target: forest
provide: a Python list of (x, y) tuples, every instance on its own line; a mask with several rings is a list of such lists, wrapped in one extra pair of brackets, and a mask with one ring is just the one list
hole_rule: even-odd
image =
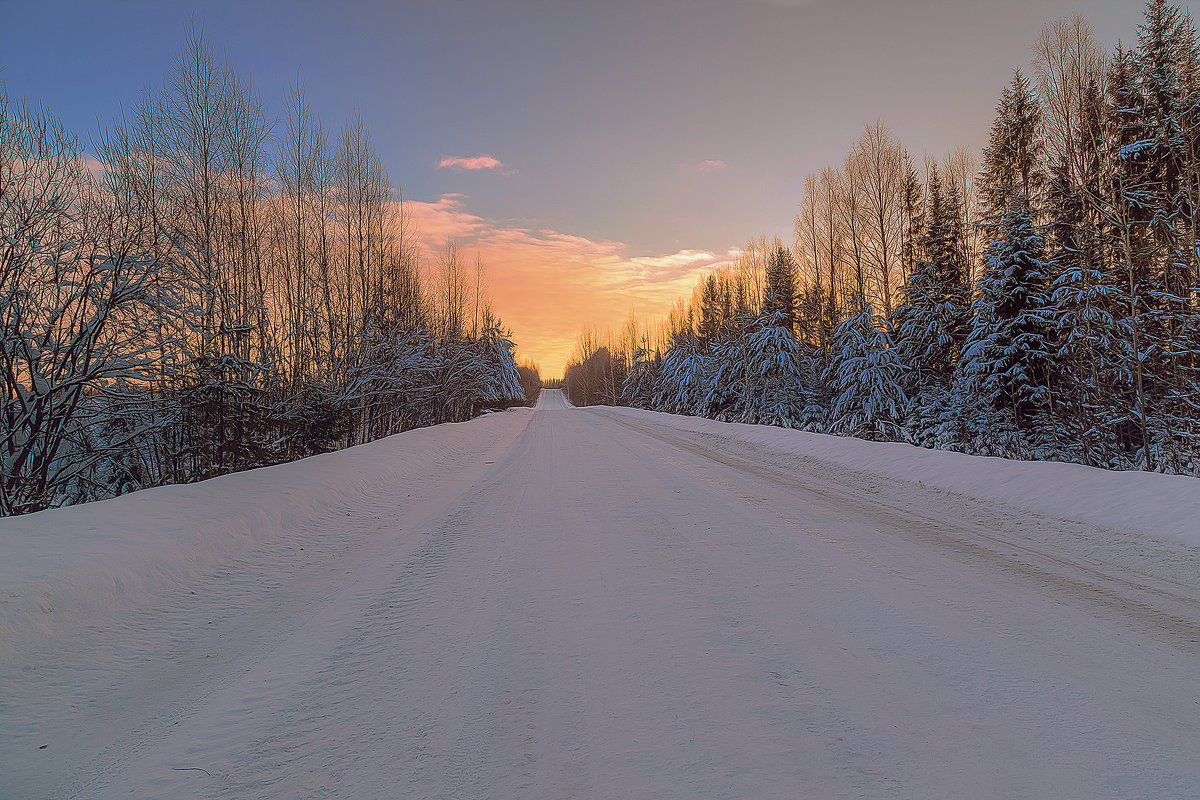
[(328, 135), (297, 84), (276, 120), (242, 74), (219, 59), (194, 27), (167, 77), (118, 118), (88, 150), (47, 111), (8, 97), (0, 82), (0, 416), (0, 517), (108, 497), (149, 486), (188, 482), (357, 444), (417, 426), (467, 419), (486, 408), (524, 403), (540, 384), (535, 365), (517, 366), (511, 335), (487, 303), (481, 262), (469, 264), (452, 239), (426, 265), (399, 191), (391, 185), (360, 115)]
[(1107, 53), (1082, 15), (1047, 23), (1033, 45), (1032, 69), (1014, 71), (999, 97), (988, 141), (978, 162), (967, 149), (919, 163), (882, 123), (870, 124), (839, 165), (806, 177), (790, 246), (761, 237), (745, 246), (734, 263), (702, 278), (690, 298), (681, 298), (667, 321), (646, 327), (633, 318), (620, 333), (584, 330), (563, 378), (572, 403), (623, 405), (1019, 459), (1060, 460), (1101, 467), (1200, 475), (1200, 44), (1191, 18), (1167, 0), (1150, 0), (1132, 46)]

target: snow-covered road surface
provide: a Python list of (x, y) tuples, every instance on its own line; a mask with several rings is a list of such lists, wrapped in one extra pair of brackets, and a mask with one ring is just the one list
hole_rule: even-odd
[[(1200, 550), (1184, 544), (1070, 522), (758, 447), (720, 432), (731, 426), (627, 410), (566, 408), (558, 392), (545, 391), (538, 411), (516, 410), (459, 425), (408, 433), (366, 447), (191, 487), (157, 490), (94, 506), (0, 522), (0, 545), (17, 554), (0, 577), (0, 798), (1183, 798), (1200, 796)], [(193, 514), (212, 504), (209, 535), (231, 543), (215, 554), (182, 536), (158, 558), (132, 548), (125, 562), (148, 559), (143, 582), (115, 570), (105, 593), (85, 585), (105, 554), (76, 528), (116, 528), (134, 541), (145, 520)], [(56, 557), (72, 571), (70, 587), (53, 583)], [(258, 522), (237, 516), (238, 503), (254, 503)], [(36, 549), (53, 528), (62, 542)]]

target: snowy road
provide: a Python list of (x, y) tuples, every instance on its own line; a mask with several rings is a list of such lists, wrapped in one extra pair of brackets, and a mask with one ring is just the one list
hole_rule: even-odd
[[(512, 411), (412, 440), (431, 461), (422, 474), (355, 509), (290, 529), (283, 540), (149, 599), (123, 622), (0, 663), (0, 797), (423, 798), (1177, 798), (1200, 796), (1200, 562), (1195, 549), (1176, 550), (1168, 568), (1151, 554), (1116, 563), (1057, 542), (1062, 523), (931, 492), (908, 497), (894, 481), (861, 478), (690, 431), (665, 415), (563, 407), (558, 392), (546, 391), (538, 411)], [(437, 441), (466, 430), (470, 448)]]

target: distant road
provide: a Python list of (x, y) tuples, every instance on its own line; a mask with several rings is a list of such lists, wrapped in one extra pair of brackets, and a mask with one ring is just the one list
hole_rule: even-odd
[(571, 407), (563, 391), (556, 389), (543, 389), (539, 395), (537, 409), (542, 410), (554, 410), (567, 408)]
[[(93, 656), (65, 651), (52, 683), (8, 682), (0, 711), (22, 726), (36, 714), (40, 727), (0, 742), (0, 797), (383, 798), (1056, 798), (1180, 798), (1200, 796), (1200, 589), (1035, 543), (1026, 532), (1050, 522), (1000, 513), (962, 498), (898, 503), (883, 482), (849, 478), (686, 431), (667, 417), (568, 407), (557, 390), (544, 390), (536, 410), (515, 410), (470, 423), (474, 451), (449, 453), (430, 432), (415, 453), (395, 436), (396, 458), (428, 458), (437, 483), (403, 486), (344, 517), (344, 549), (301, 568), (276, 556), (215, 572), (164, 601), (158, 615), (109, 635), (125, 649), (95, 675)], [(313, 548), (333, 531), (332, 522), (280, 535)]]

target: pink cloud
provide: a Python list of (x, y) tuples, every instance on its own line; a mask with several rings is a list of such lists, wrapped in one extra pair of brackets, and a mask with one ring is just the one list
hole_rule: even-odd
[(490, 225), (489, 221), (465, 211), (464, 204), (465, 196), (458, 194), (445, 194), (437, 202), (405, 201), (405, 210), (416, 222), (419, 228), (422, 242), (427, 251), (435, 252), (440, 249), (447, 238), (451, 237), (463, 240), (472, 240)]
[(546, 376), (560, 376), (579, 332), (585, 326), (617, 331), (633, 312), (643, 325), (665, 318), (676, 298), (689, 297), (698, 277), (730, 263), (737, 253), (715, 253), (694, 249), (656, 255), (631, 255), (623, 242), (596, 240), (555, 230), (487, 219), (468, 212), (462, 195), (446, 195), (434, 202), (407, 202), (407, 211), (417, 223), (428, 263), (432, 263), (449, 235), (457, 239), (464, 257), (472, 260), (477, 251), (486, 265), (488, 291), (495, 310), (513, 330), (522, 355), (535, 359)]
[(490, 155), (482, 154), (477, 156), (465, 157), (443, 157), (438, 165), (439, 169), (447, 168), (457, 172), (495, 170), (501, 174), (508, 175), (515, 174), (515, 170), (513, 170), (499, 160)]

